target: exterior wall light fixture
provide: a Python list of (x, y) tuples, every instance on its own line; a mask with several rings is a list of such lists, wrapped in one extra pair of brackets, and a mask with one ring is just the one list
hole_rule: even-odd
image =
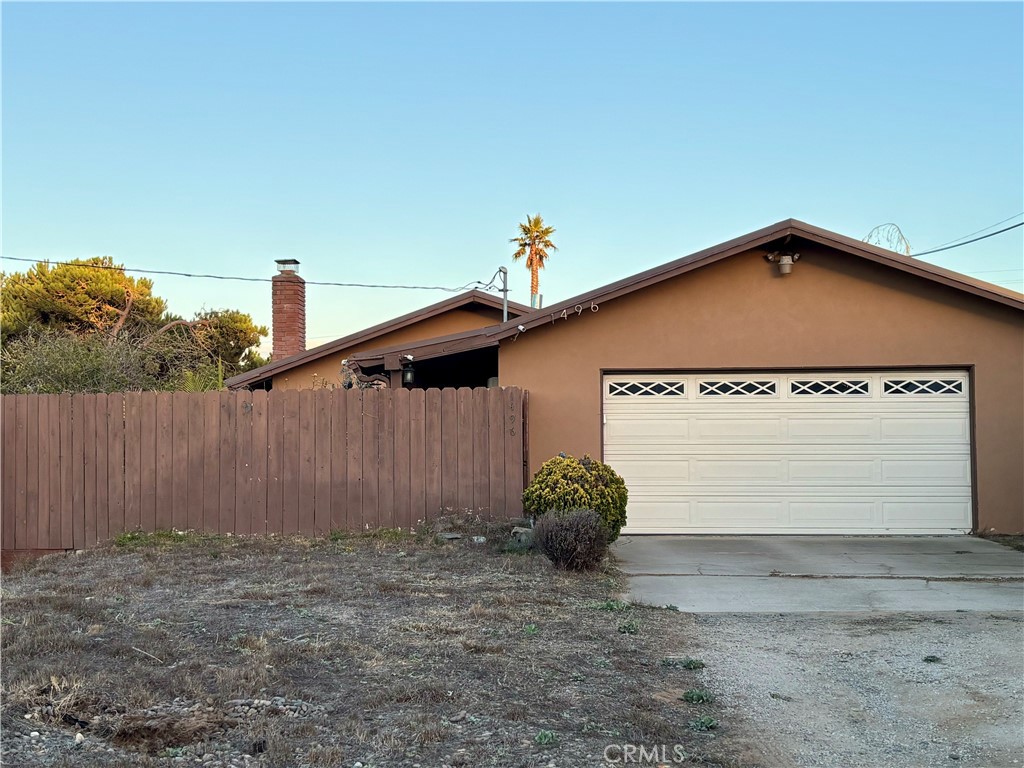
[(401, 379), (403, 387), (410, 388), (415, 385), (415, 372), (412, 364), (413, 356), (411, 355), (405, 355), (402, 363), (401, 374)]
[(780, 275), (787, 275), (791, 273), (795, 262), (799, 260), (800, 255), (796, 253), (784, 252), (773, 252), (764, 255), (766, 261), (777, 264)]

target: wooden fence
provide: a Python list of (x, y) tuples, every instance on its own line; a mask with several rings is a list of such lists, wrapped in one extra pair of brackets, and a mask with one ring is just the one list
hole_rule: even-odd
[(237, 534), (324, 534), (330, 531), (412, 526), (448, 511), (472, 511), (492, 520), (520, 515), (524, 478), (524, 393), (518, 388), (487, 389), (250, 391), (2, 396), (2, 550), (78, 549), (95, 545), (128, 530), (174, 529)]

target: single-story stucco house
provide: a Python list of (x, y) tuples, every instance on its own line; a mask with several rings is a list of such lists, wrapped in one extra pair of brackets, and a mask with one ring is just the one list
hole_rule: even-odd
[[(273, 280), (274, 353), (271, 363), (228, 379), (225, 383), (229, 389), (300, 389), (341, 386), (344, 361), (351, 355), (368, 349), (420, 340), (500, 324), (503, 317), (502, 299), (478, 290), (470, 290), (423, 308), (310, 349), (305, 350), (305, 283), (297, 276), (295, 260), (285, 260), (278, 263), (285, 266)], [(531, 311), (529, 307), (513, 302), (507, 302), (508, 318), (514, 318)]]
[(360, 376), (388, 375), (391, 381), (411, 355), (417, 386), (515, 385), (529, 392), (528, 445), (530, 472), (559, 451), (603, 457), (624, 476), (630, 492), (627, 533), (933, 534), (996, 530), (1008, 533), (1024, 532), (1024, 295), (794, 220), (785, 221), (503, 323), (344, 353)]

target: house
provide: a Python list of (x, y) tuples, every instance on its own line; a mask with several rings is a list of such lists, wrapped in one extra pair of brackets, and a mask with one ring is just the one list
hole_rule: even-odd
[[(271, 363), (227, 379), (225, 383), (229, 389), (303, 389), (342, 384), (343, 361), (355, 353), (373, 348), (403, 343), (501, 324), (503, 316), (502, 299), (478, 290), (467, 291), (434, 304), (308, 350), (305, 349), (305, 285), (297, 270), (298, 262), (294, 260), (278, 260), (279, 272), (272, 280), (273, 353)], [(529, 307), (508, 301), (508, 318), (514, 318), (530, 311)], [(448, 380), (458, 386), (462, 381), (450, 370)]]
[(417, 386), (484, 386), (496, 374), (500, 383), (529, 391), (528, 445), (530, 472), (559, 451), (603, 457), (625, 477), (630, 494), (627, 533), (941, 534), (992, 530), (1013, 533), (1024, 531), (1024, 295), (791, 219), (497, 325), (349, 353), (349, 364), (363, 376), (394, 375), (411, 357)]

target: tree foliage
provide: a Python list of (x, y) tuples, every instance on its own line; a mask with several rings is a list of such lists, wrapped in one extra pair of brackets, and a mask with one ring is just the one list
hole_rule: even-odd
[(518, 246), (512, 257), (515, 262), (525, 256), (525, 266), (531, 271), (531, 296), (537, 296), (539, 292), (539, 270), (544, 268), (546, 261), (549, 257), (549, 251), (558, 250), (549, 237), (556, 231), (553, 227), (545, 225), (540, 214), (533, 216), (527, 216), (527, 222), (519, 224), (520, 234), (515, 238), (510, 239), (510, 243)]
[(222, 387), (224, 378), (266, 363), (255, 350), (267, 329), (254, 323), (250, 315), (232, 309), (202, 310), (190, 320), (168, 313), (166, 302), (154, 294), (151, 280), (131, 278), (108, 257), (72, 261), (62, 265), (37, 264), (25, 273), (2, 275), (2, 329), (0, 351), (3, 367), (2, 392), (105, 392), (129, 390), (213, 389)]
[(2, 321), (0, 329), (4, 339), (33, 330), (67, 330), (77, 334), (98, 332), (114, 336), (131, 325), (157, 326), (167, 309), (164, 300), (152, 294), (153, 282), (144, 278), (133, 278), (118, 268), (109, 257), (87, 258), (56, 265), (40, 262), (23, 273), (0, 275), (0, 295), (2, 299)]

